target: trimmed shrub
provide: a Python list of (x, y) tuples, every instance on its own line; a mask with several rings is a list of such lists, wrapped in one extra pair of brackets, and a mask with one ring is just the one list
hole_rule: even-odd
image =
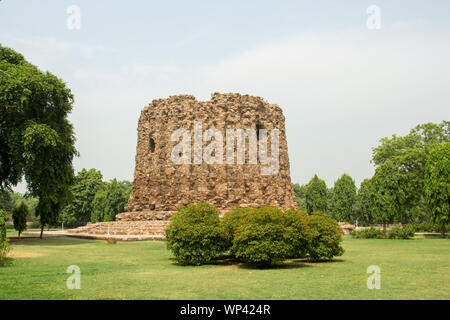
[(231, 252), (239, 259), (249, 264), (265, 267), (288, 258), (294, 251), (295, 228), (286, 225), (286, 221), (285, 214), (278, 209), (269, 207), (259, 207), (261, 208), (248, 209), (244, 210), (239, 213), (235, 210), (235, 214), (230, 216), (228, 221), (234, 221), (240, 223), (234, 226), (235, 228)]
[(390, 239), (410, 239), (414, 237), (414, 232), (415, 234), (414, 227), (412, 226), (408, 225), (405, 227), (396, 226), (387, 232), (387, 237)]
[(349, 234), (355, 238), (366, 239), (381, 239), (386, 238), (386, 232), (383, 230), (377, 229), (373, 227), (357, 230), (351, 230), (353, 231)]
[(409, 239), (414, 237), (415, 229), (413, 225), (409, 225), (405, 227), (398, 226), (394, 226), (391, 230), (386, 231), (372, 227), (365, 229), (358, 230), (354, 230), (350, 233), (352, 237), (363, 239)]
[(285, 211), (285, 225), (288, 227), (292, 227), (294, 231), (293, 238), (290, 240), (293, 246), (293, 250), (289, 257), (292, 258), (303, 258), (307, 256), (308, 252), (308, 248), (309, 242), (311, 238), (310, 226), (308, 224), (308, 215), (306, 211), (301, 211), (293, 209)]
[(230, 239), (223, 225), (220, 224), (219, 212), (215, 207), (206, 203), (199, 203), (201, 204), (178, 208), (178, 212), (172, 217), (170, 225), (166, 229), (167, 245), (174, 255), (177, 262), (186, 265), (200, 265), (210, 261), (219, 255), (228, 250), (231, 244)]
[(18, 232), (18, 236), (20, 237), (21, 233), (26, 230), (27, 230), (27, 218), (29, 214), (29, 209), (25, 202), (21, 201), (18, 205), (13, 208), (12, 212), (12, 216), (14, 227)]
[(0, 210), (0, 266), (4, 265), (6, 261), (6, 256), (8, 253), (10, 249), (9, 242), (7, 236), (6, 222), (8, 218), (8, 216), (6, 212), (2, 210)]
[(307, 217), (307, 223), (310, 228), (310, 237), (308, 247), (308, 254), (310, 259), (314, 261), (325, 260), (330, 260), (336, 256), (340, 256), (345, 252), (341, 245), (343, 238), (343, 232), (337, 221), (322, 212), (314, 212), (312, 215)]
[(226, 213), (222, 220), (222, 224), (223, 224), (226, 230), (230, 235), (231, 238), (233, 238), (235, 233), (238, 228), (243, 222), (246, 216), (251, 214), (255, 209), (251, 208), (243, 208), (237, 207)]

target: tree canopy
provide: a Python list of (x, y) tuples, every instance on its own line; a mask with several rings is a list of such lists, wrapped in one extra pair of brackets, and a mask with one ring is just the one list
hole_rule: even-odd
[(399, 215), (401, 208), (401, 204), (404, 203), (404, 193), (401, 184), (401, 176), (396, 166), (390, 161), (387, 162), (377, 168), (372, 179), (373, 192), (372, 215), (375, 221), (381, 223), (385, 226), (386, 224), (394, 222)]
[(353, 214), (353, 209), (356, 198), (356, 186), (354, 181), (348, 174), (344, 174), (335, 182), (331, 197), (330, 206), (331, 214), (337, 221), (353, 222), (354, 219)]
[(445, 237), (445, 227), (450, 221), (450, 143), (447, 142), (435, 148), (431, 151), (427, 158), (425, 169), (425, 196), (428, 212), (433, 223), (434, 223), (441, 227), (441, 236)]
[(21, 233), (27, 229), (27, 218), (29, 214), (29, 209), (25, 202), (21, 201), (18, 205), (13, 208), (12, 215), (14, 227), (18, 232), (18, 236), (20, 237)]
[(128, 200), (131, 193), (131, 183), (127, 182), (128, 181), (119, 182), (115, 179), (113, 179), (110, 184), (109, 182), (104, 189), (99, 190), (95, 196), (93, 203), (93, 210), (91, 218), (91, 222), (114, 221), (115, 217), (118, 213), (124, 212), (124, 208)]
[(297, 183), (293, 184), (292, 185), (295, 196), (295, 200), (300, 208), (302, 209), (306, 209), (306, 198), (305, 200), (306, 194), (306, 186), (304, 185), (300, 185)]
[(105, 182), (102, 181), (102, 176), (101, 172), (95, 169), (87, 170), (83, 168), (77, 175), (74, 180), (71, 190), (73, 197), (71, 201), (65, 206), (62, 212), (62, 222), (71, 225), (75, 225), (84, 224), (91, 221), (91, 215), (93, 208), (93, 204), (96, 193), (101, 189), (105, 187)]
[(73, 95), (64, 82), (49, 72), (42, 72), (35, 66), (27, 62), (22, 55), (11, 49), (0, 46), (0, 186), (3, 188), (16, 185), (24, 177), (31, 195), (40, 198), (36, 210), (36, 215), (39, 216), (42, 228), (48, 224), (56, 223), (61, 210), (70, 197), (70, 187), (74, 177), (72, 161), (77, 154), (73, 127), (67, 118), (72, 109)]
[(398, 136), (394, 135), (390, 138), (383, 138), (380, 145), (373, 149), (373, 156), (372, 160), (376, 167), (378, 167), (390, 162), (398, 171), (401, 182), (400, 186), (404, 195), (402, 206), (405, 210), (410, 210), (416, 207), (422, 206), (424, 193), (424, 180), (426, 159), (431, 150), (442, 143), (450, 141), (450, 121), (444, 121), (440, 124), (428, 123), (419, 125), (412, 129), (408, 135), (404, 136)]
[(309, 214), (315, 211), (321, 211), (326, 212), (328, 205), (328, 192), (327, 187), (325, 181), (320, 179), (316, 174), (309, 182), (306, 186), (305, 198), (306, 202), (306, 208)]
[(358, 223), (365, 224), (371, 224), (374, 220), (372, 215), (374, 196), (373, 184), (371, 179), (365, 179), (361, 184), (356, 196), (354, 208), (354, 216)]

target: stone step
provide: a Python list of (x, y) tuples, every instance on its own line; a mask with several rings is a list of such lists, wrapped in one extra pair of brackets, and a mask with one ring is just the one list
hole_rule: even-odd
[(116, 221), (95, 223), (80, 227), (68, 231), (68, 235), (89, 238), (101, 239), (116, 238), (120, 240), (140, 240), (163, 239), (165, 238), (165, 230), (170, 221), (174, 211), (152, 211), (135, 212), (127, 212), (116, 215)]

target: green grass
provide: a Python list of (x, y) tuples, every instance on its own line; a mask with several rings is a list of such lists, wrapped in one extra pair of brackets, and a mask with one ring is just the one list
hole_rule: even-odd
[[(29, 228), (21, 233), (21, 237), (39, 237), (40, 233), (40, 229), (36, 228)], [(18, 233), (16, 230), (12, 229), (7, 229), (7, 237), (18, 237)], [(44, 235), (46, 231), (58, 231), (62, 229), (53, 228), (47, 229), (49, 228), (45, 228), (44, 233)]]
[[(446, 239), (430, 239), (420, 238), (412, 240), (354, 239), (346, 237), (344, 243), (346, 254), (332, 262), (308, 263), (300, 260), (290, 261), (277, 268), (258, 270), (235, 264), (209, 265), (197, 267), (183, 267), (175, 264), (163, 241), (137, 242), (122, 242), (112, 245), (102, 241), (94, 241), (70, 238), (58, 238), (19, 240), (11, 244), (16, 257), (10, 266), (0, 268), (0, 299), (450, 299), (450, 241)], [(367, 277), (366, 270), (369, 265), (378, 265), (381, 269), (381, 290), (369, 290), (366, 286)], [(71, 265), (78, 265), (81, 269), (81, 290), (70, 290), (66, 289), (67, 269)]]
[[(21, 237), (35, 237), (40, 235), (32, 234), (28, 234), (28, 232), (33, 231), (39, 231), (36, 229), (31, 229), (29, 230), (24, 231), (21, 233)], [(18, 236), (18, 232), (15, 230), (7, 230), (7, 237), (16, 237)]]

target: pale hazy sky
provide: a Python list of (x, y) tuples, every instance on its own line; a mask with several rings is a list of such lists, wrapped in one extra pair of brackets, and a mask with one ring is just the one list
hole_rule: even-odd
[[(212, 92), (235, 92), (260, 96), (282, 108), (285, 113), (292, 182), (306, 183), (316, 172), (330, 187), (343, 172), (349, 173), (358, 183), (373, 174), (371, 151), (382, 137), (406, 133), (418, 123), (450, 120), (450, 1), (349, 1), (122, 1), (2, 0), (0, 4), (0, 43), (18, 50), (32, 63), (64, 79), (75, 95), (75, 106), (70, 118), (75, 127), (80, 157), (75, 160), (75, 169), (96, 168), (101, 170), (105, 179), (133, 179), (137, 122), (141, 109), (152, 100), (176, 94), (192, 94), (200, 100), (208, 100)], [(377, 5), (381, 10), (381, 30), (367, 29), (367, 7)], [(67, 29), (67, 7), (77, 5), (81, 11), (81, 30)]]

